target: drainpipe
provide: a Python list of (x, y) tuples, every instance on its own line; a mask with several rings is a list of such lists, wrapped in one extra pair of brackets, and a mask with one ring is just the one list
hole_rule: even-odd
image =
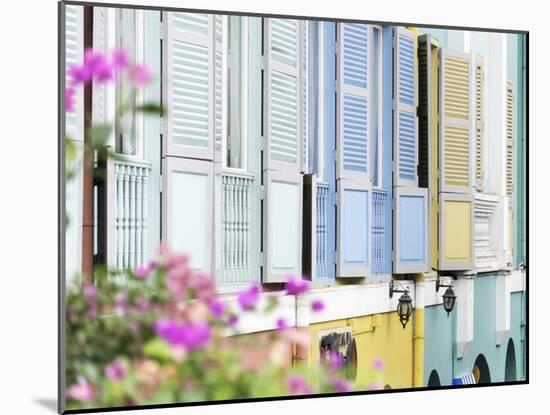
[(413, 324), (413, 387), (424, 387), (424, 312), (425, 302), (424, 293), (425, 283), (424, 274), (415, 274), (415, 310)]

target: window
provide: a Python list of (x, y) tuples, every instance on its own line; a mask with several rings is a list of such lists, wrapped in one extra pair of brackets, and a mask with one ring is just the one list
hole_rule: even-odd
[[(125, 50), (130, 64), (136, 64), (143, 60), (142, 29), (142, 14), (135, 10), (129, 9), (116, 9), (116, 16), (117, 21), (116, 28), (116, 49)], [(117, 114), (115, 121), (115, 151), (120, 154), (135, 156), (142, 156), (141, 123), (142, 117), (132, 111), (128, 111), (121, 115)], [(119, 72), (116, 84), (116, 108), (127, 107), (133, 102), (138, 106), (143, 100), (141, 91), (131, 87), (123, 72)]]
[(378, 187), (382, 187), (382, 179), (381, 175), (382, 171), (382, 85), (382, 28), (378, 26), (372, 26), (371, 44), (370, 75), (371, 81), (370, 96), (371, 126), (370, 124), (371, 152), (371, 160), (370, 164), (371, 168), (370, 172), (373, 186)]
[(225, 141), (224, 158), (224, 167), (232, 169), (247, 170), (247, 164), (247, 98), (246, 94), (247, 88), (247, 63), (248, 59), (247, 46), (247, 17), (228, 16), (225, 35), (226, 42), (226, 58), (227, 90), (226, 124), (227, 137)]

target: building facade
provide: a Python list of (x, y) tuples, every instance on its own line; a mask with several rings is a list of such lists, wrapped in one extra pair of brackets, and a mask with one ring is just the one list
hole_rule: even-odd
[[(66, 116), (66, 132), (80, 150), (85, 139), (85, 113), (94, 121), (116, 123), (107, 145), (120, 156), (101, 167), (105, 179), (94, 184), (92, 197), (85, 197), (86, 165), (82, 163), (73, 181), (67, 182), (66, 279), (77, 283), (87, 263), (106, 263), (114, 269), (134, 268), (153, 257), (160, 242), (190, 255), (192, 268), (212, 274), (221, 295), (231, 304), (239, 291), (254, 281), (281, 300), (278, 311), (292, 326), (309, 328), (312, 342), (309, 350), (295, 350), (293, 358), (316, 364), (334, 341), (345, 342), (356, 367), (353, 380), (358, 388), (368, 388), (374, 359), (384, 361), (383, 384), (387, 389), (456, 384), (471, 375), (478, 383), (524, 379), (525, 375), (526, 182), (525, 175), (525, 35), (471, 32), (370, 24), (94, 7), (66, 6), (66, 65), (82, 60), (86, 47), (106, 52), (120, 47), (128, 50), (132, 60), (149, 66), (155, 78), (134, 100), (162, 104), (167, 113), (160, 116), (117, 117), (116, 109), (129, 93), (121, 87), (105, 83), (76, 93), (76, 110)], [(289, 273), (312, 280), (310, 296), (323, 300), (327, 310), (312, 314), (304, 298), (285, 295), (284, 284)], [(394, 281), (411, 295), (414, 312), (404, 327), (397, 316), (398, 295), (389, 296), (389, 284)], [(275, 319), (250, 318), (241, 322), (240, 332), (253, 335), (276, 329)], [(452, 285), (458, 299), (451, 314), (445, 313), (439, 281)], [(93, 223), (93, 251), (83, 243), (91, 219)]]

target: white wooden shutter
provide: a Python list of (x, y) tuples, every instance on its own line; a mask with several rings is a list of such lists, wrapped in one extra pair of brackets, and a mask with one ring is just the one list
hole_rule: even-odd
[(418, 135), (416, 109), (416, 93), (415, 58), (415, 34), (409, 29), (397, 27), (394, 33), (394, 85), (395, 89), (394, 96), (394, 122), (395, 140), (394, 145), (396, 168), (394, 179), (394, 186), (407, 186), (416, 187), (417, 183), (418, 145)]
[(301, 274), (302, 218), (302, 186), (301, 167), (303, 154), (302, 145), (302, 128), (301, 79), (302, 75), (301, 62), (300, 22), (296, 20), (265, 18), (264, 23), (264, 61), (263, 74), (264, 94), (263, 133), (265, 140), (263, 151), (264, 166), (263, 177), (264, 197), (263, 208), (264, 244), (263, 248), (264, 256), (263, 278), (265, 282), (276, 282), (285, 281), (288, 274)]
[(513, 193), (513, 139), (514, 133), (513, 114), (514, 98), (513, 83), (509, 79), (507, 82), (506, 97), (506, 195), (507, 195), (511, 204)]
[[(75, 64), (78, 65), (82, 64), (84, 52), (83, 43), (83, 6), (65, 5), (65, 61), (66, 69)], [(84, 141), (84, 96), (83, 87), (80, 85), (75, 87), (74, 102), (74, 110), (70, 112), (66, 112), (66, 133), (72, 140), (79, 141)], [(66, 75), (66, 87), (70, 87), (70, 78)]]
[[(68, 220), (65, 230), (65, 279), (77, 278), (81, 271), (82, 245), (82, 164), (77, 162), (75, 175), (71, 180), (66, 182), (65, 199), (66, 216)], [(83, 57), (83, 6), (65, 5), (65, 67), (66, 71), (72, 64), (81, 64)], [(71, 139), (77, 151), (77, 160), (82, 161), (84, 136), (84, 121), (83, 88), (80, 86), (75, 88), (74, 100), (75, 100), (74, 110), (70, 112), (65, 111), (65, 128), (66, 137)], [(68, 88), (70, 79), (66, 75), (65, 81)]]
[(214, 15), (195, 13), (165, 12), (163, 16), (165, 31), (163, 52), (164, 60), (163, 97), (167, 112), (164, 125), (164, 143), (163, 148), (165, 156), (176, 156), (212, 160), (214, 155), (215, 129), (218, 125), (214, 122), (215, 90)]
[(226, 121), (227, 95), (226, 90), (227, 80), (227, 73), (222, 69), (226, 67), (227, 57), (225, 52), (227, 47), (227, 16), (214, 15), (215, 35), (215, 103), (214, 107), (215, 115), (215, 143), (216, 161), (221, 162), (220, 157), (224, 157), (221, 153), (222, 147), (222, 137), (226, 137)]
[(440, 191), (445, 192), (470, 193), (473, 176), (470, 171), (470, 137), (471, 115), (470, 88), (470, 55), (462, 52), (458, 52), (445, 49), (440, 49), (441, 72), (440, 81), (440, 164)]
[(337, 244), (338, 257), (337, 262), (337, 276), (342, 277), (348, 276), (353, 277), (367, 276), (370, 269), (370, 231), (371, 181), (368, 162), (370, 151), (368, 131), (369, 126), (368, 91), (370, 73), (367, 69), (370, 52), (369, 39), (369, 26), (364, 24), (340, 23), (337, 30), (337, 152), (338, 206), (337, 227), (338, 231)]
[(475, 146), (475, 187), (477, 191), (484, 192), (485, 190), (485, 112), (484, 107), (485, 103), (484, 70), (484, 60), (480, 55), (476, 55), (474, 70), (474, 95), (474, 124)]

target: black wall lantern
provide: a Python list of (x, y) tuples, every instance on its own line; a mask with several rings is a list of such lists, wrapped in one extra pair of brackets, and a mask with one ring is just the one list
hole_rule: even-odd
[(448, 317), (453, 308), (456, 300), (456, 296), (452, 287), (452, 284), (442, 284), (440, 281), (439, 275), (436, 280), (436, 292), (438, 292), (440, 287), (448, 287), (443, 295), (443, 305)]
[(408, 322), (412, 313), (412, 299), (409, 294), (409, 290), (406, 288), (404, 289), (399, 282), (395, 282), (392, 280), (389, 285), (389, 295), (391, 299), (394, 292), (403, 293), (403, 295), (399, 298), (398, 302), (397, 311), (401, 323), (404, 330)]

